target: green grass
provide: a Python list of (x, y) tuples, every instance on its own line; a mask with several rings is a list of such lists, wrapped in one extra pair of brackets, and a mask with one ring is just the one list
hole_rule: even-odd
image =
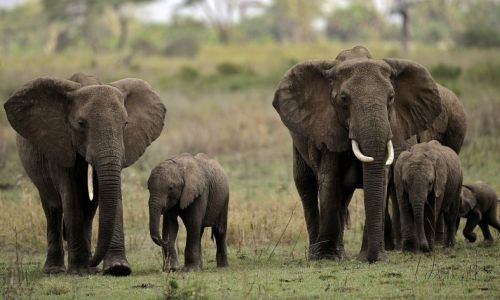
[[(430, 255), (390, 252), (388, 261), (374, 264), (359, 263), (355, 258), (360, 248), (364, 211), (361, 191), (357, 191), (350, 206), (351, 226), (345, 233), (347, 258), (339, 262), (330, 261), (310, 262), (305, 259), (307, 237), (301, 205), (293, 183), (291, 171), (291, 141), (288, 133), (271, 105), (275, 85), (285, 70), (298, 61), (316, 58), (334, 58), (339, 51), (354, 46), (320, 42), (310, 45), (236, 44), (225, 47), (217, 45), (203, 45), (199, 55), (193, 59), (168, 58), (155, 55), (135, 57), (132, 67), (128, 68), (119, 63), (127, 53), (102, 53), (96, 58), (97, 64), (91, 64), (91, 54), (86, 52), (40, 55), (29, 52), (4, 56), (0, 62), (0, 95), (4, 100), (15, 89), (31, 78), (46, 75), (66, 78), (78, 70), (95, 74), (105, 82), (125, 77), (139, 77), (147, 80), (160, 92), (168, 109), (165, 127), (160, 138), (151, 145), (140, 160), (122, 173), (127, 255), (133, 270), (132, 276), (116, 278), (101, 275), (78, 277), (64, 275), (50, 276), (41, 273), (45, 252), (45, 220), (36, 190), (24, 175), (15, 150), (15, 135), (8, 125), (4, 111), (0, 109), (0, 183), (16, 184), (13, 189), (0, 192), (0, 290), (5, 298), (123, 298), (309, 298), (496, 298), (500, 293), (500, 241), (489, 247), (466, 243), (459, 230), (457, 247), (453, 250), (439, 249)], [(206, 234), (203, 241), (204, 269), (201, 273), (161, 273), (161, 252), (149, 239), (146, 183), (151, 169), (162, 160), (182, 152), (205, 152), (219, 159), (228, 174), (231, 192), (228, 237), (230, 267), (222, 270), (215, 269), (215, 247)], [(461, 74), (447, 79), (459, 92), (469, 117), (468, 131), (461, 158), (465, 182), (484, 180), (500, 192), (500, 134), (500, 102), (495, 69), (486, 67), (485, 62), (494, 61), (496, 66), (499, 60), (497, 51), (489, 50), (437, 49), (416, 44), (408, 56), (429, 67), (444, 64), (450, 69), (461, 68)], [(375, 43), (367, 45), (375, 57), (402, 57), (397, 45)], [(182, 228), (179, 239), (180, 258), (184, 246), (185, 232)]]

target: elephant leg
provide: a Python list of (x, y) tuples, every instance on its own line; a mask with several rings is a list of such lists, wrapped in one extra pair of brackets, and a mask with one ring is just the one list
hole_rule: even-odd
[(319, 233), (315, 248), (318, 249), (318, 259), (341, 259), (343, 255), (342, 251), (341, 242), (343, 233), (346, 210), (345, 206), (343, 202), (347, 195), (343, 189), (339, 185), (336, 170), (330, 170), (330, 172), (324, 175), (319, 186), (320, 212), (320, 216)]
[(465, 226), (463, 230), (463, 233), (464, 237), (472, 243), (476, 241), (476, 235), (473, 231), (476, 226), (477, 226), (479, 222), (479, 218), (478, 214), (470, 213), (467, 218), (467, 221)]
[(486, 242), (493, 242), (493, 238), (489, 229), (489, 226), (486, 220), (485, 221), (484, 219), (479, 222), (479, 225), (483, 234), (484, 240)]
[[(402, 241), (401, 224), (401, 219), (399, 205), (398, 203), (394, 185), (390, 184), (388, 188), (388, 194), (389, 196), (387, 200), (388, 201), (390, 200), (392, 204), (391, 206), (392, 216), (392, 220), (388, 214), (388, 208), (386, 211), (385, 226), (390, 227), (391, 234), (385, 236), (385, 242), (386, 250), (400, 250)], [(384, 228), (386, 233), (389, 229)]]
[(294, 147), (293, 156), (293, 172), (295, 184), (301, 200), (303, 208), (305, 220), (307, 228), (309, 240), (309, 259), (318, 259), (318, 254), (316, 246), (319, 230), (319, 219), (318, 196), (318, 185), (315, 174), (302, 158), (296, 149)]
[(228, 265), (227, 253), (226, 238), (226, 230), (224, 229), (218, 228), (217, 226), (213, 226), (212, 229), (214, 237), (216, 242), (217, 250), (216, 255), (217, 267), (227, 267)]
[(453, 248), (455, 244), (456, 221), (457, 216), (458, 215), (454, 214), (448, 213), (444, 215), (444, 219), (446, 228), (446, 240), (445, 247), (448, 247)]
[(104, 258), (103, 267), (103, 274), (109, 274), (115, 276), (126, 276), (131, 273), (131, 269), (125, 255), (125, 247), (123, 227), (123, 215), (122, 200), (120, 199), (117, 204), (116, 210), (117, 209), (115, 217), (115, 222), (113, 234), (111, 242), (109, 249)]
[(165, 266), (171, 271), (175, 271), (179, 270), (179, 266), (176, 247), (175, 248), (178, 231), (179, 226), (178, 224), (177, 215), (168, 212), (164, 214), (162, 237), (163, 242), (167, 246), (163, 247), (164, 256), (167, 260), (168, 265)]
[[(445, 232), (444, 215), (442, 214), (440, 214), (438, 218), (437, 218), (435, 234), (435, 243), (438, 244), (444, 244)], [(456, 226), (458, 227), (458, 223)]]
[(62, 234), (62, 207), (52, 207), (48, 204), (55, 201), (48, 200), (48, 198), (58, 199), (57, 203), (60, 202), (59, 197), (55, 191), (50, 192), (44, 191), (40, 191), (40, 196), (47, 223), (47, 241), (48, 247), (46, 260), (42, 271), (49, 274), (65, 272), (66, 270), (64, 262), (64, 252)]
[(186, 226), (187, 236), (186, 240), (185, 255), (185, 265), (183, 271), (189, 272), (190, 271), (196, 271), (202, 269), (201, 237), (201, 226), (199, 221), (197, 225), (195, 222), (189, 222)]
[(95, 273), (97, 269), (88, 267), (91, 253), (90, 246), (90, 234), (88, 231), (88, 222), (86, 222), (84, 212), (85, 208), (82, 201), (77, 193), (62, 194), (65, 195), (62, 201), (64, 214), (63, 213), (64, 224), (66, 229), (68, 248), (68, 268), (67, 272), (71, 274), (80, 275)]

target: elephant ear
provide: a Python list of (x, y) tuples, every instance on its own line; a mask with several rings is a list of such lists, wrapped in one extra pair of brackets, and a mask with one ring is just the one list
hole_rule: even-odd
[(460, 216), (464, 217), (465, 216), (472, 210), (476, 207), (477, 203), (476, 198), (472, 191), (467, 187), (462, 185), (462, 189), (460, 195), (460, 205), (459, 212)]
[(140, 79), (128, 78), (108, 84), (121, 90), (125, 97), (125, 105), (128, 115), (128, 125), (124, 132), (125, 158), (124, 167), (130, 166), (144, 153), (146, 149), (154, 140), (158, 138), (164, 125), (166, 109), (162, 102), (160, 97), (146, 81)]
[(434, 194), (436, 198), (439, 198), (443, 196), (446, 189), (446, 185), (448, 177), (448, 173), (447, 166), (445, 162), (442, 157), (436, 157), (435, 164), (434, 163), (435, 171), (434, 193)]
[(273, 101), (273, 106), (279, 114), (282, 121), (288, 128), (292, 132), (312, 140), (317, 148), (321, 149), (324, 144), (330, 151), (337, 152), (349, 150), (348, 130), (341, 125), (336, 112), (331, 101), (331, 94), (332, 90), (331, 83), (327, 77), (328, 71), (336, 65), (337, 61), (308, 61), (296, 65), (287, 72), (280, 82), (275, 93)]
[(81, 87), (81, 85), (72, 81), (47, 77), (42, 77), (29, 82), (15, 92), (7, 101), (4, 106), (9, 121), (11, 125), (19, 134), (30, 142), (41, 151), (46, 158), (56, 161), (61, 165), (65, 167), (69, 167), (73, 165), (76, 157), (76, 153), (73, 147), (71, 133), (67, 118), (72, 100), (70, 96), (71, 92), (75, 91)]
[(181, 194), (180, 201), (180, 208), (184, 209), (190, 205), (194, 200), (204, 193), (206, 186), (205, 181), (205, 177), (201, 168), (197, 163), (190, 159), (191, 160), (186, 160), (186, 163), (184, 167), (184, 186)]
[(421, 65), (410, 60), (388, 58), (383, 60), (393, 69), (393, 85), (395, 93), (393, 108), (390, 113), (391, 129), (398, 144), (414, 135), (429, 128), (441, 112), (442, 108), (441, 100), (437, 86), (431, 75), (427, 69)]
[(404, 190), (403, 167), (405, 160), (407, 160), (410, 155), (411, 155), (409, 151), (403, 151), (399, 156), (394, 167), (394, 179), (395, 187), (396, 191), (397, 201), (405, 201), (403, 198), (404, 194)]

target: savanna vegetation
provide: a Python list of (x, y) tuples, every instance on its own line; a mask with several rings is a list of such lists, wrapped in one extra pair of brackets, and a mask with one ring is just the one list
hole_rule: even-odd
[[(119, 32), (120, 1), (109, 7), (96, 7), (91, 28), (101, 28), (97, 31), (81, 31), (81, 24), (58, 18), (52, 19), (45, 6), (56, 1), (34, 1), (0, 13), (1, 44), (0, 67), (0, 104), (4, 102), (14, 90), (32, 78), (45, 75), (67, 78), (77, 71), (94, 74), (105, 83), (128, 76), (146, 79), (161, 95), (168, 110), (164, 130), (139, 161), (122, 172), (125, 233), (127, 253), (133, 272), (129, 277), (48, 275), (41, 273), (46, 247), (45, 219), (36, 190), (24, 173), (16, 153), (15, 136), (6, 119), (4, 110), (0, 109), (0, 290), (4, 298), (163, 298), (167, 299), (204, 298), (389, 298), (496, 298), (500, 292), (500, 242), (487, 247), (466, 242), (459, 231), (455, 250), (439, 249), (429, 254), (410, 254), (390, 251), (388, 261), (374, 264), (359, 263), (355, 258), (360, 248), (364, 218), (362, 191), (357, 191), (350, 206), (350, 225), (345, 234), (347, 259), (340, 261), (308, 261), (307, 256), (307, 235), (300, 202), (291, 176), (291, 141), (288, 133), (271, 105), (274, 89), (282, 74), (294, 64), (305, 59), (332, 59), (342, 50), (361, 43), (369, 49), (374, 57), (403, 57), (413, 59), (428, 67), (436, 80), (456, 92), (466, 108), (469, 120), (469, 130), (460, 156), (466, 182), (480, 180), (488, 182), (500, 195), (500, 98), (500, 57), (498, 53), (498, 27), (491, 27), (499, 18), (478, 18), (475, 10), (464, 10), (460, 1), (446, 1), (447, 22), (439, 18), (438, 0), (410, 8), (416, 17), (431, 20), (429, 10), (438, 16), (419, 30), (414, 26), (409, 51), (402, 50), (396, 25), (387, 22), (373, 6), (361, 8), (363, 1), (353, 1), (356, 5), (333, 10), (323, 34), (311, 27), (309, 32), (293, 32), (293, 26), (274, 26), (266, 16), (273, 13), (291, 24), (310, 24), (310, 20), (292, 21), (297, 18), (320, 13), (313, 10), (305, 14), (285, 14), (288, 1), (273, 1), (263, 14), (223, 24), (228, 31), (227, 37), (216, 28), (184, 15), (175, 16), (169, 24), (145, 24), (127, 17), (128, 32), (124, 43), (115, 32)], [(229, 177), (231, 193), (228, 229), (229, 269), (215, 269), (215, 246), (206, 233), (203, 241), (204, 271), (196, 273), (162, 273), (162, 251), (149, 238), (146, 183), (150, 170), (161, 161), (180, 152), (204, 152), (219, 159)], [(347, 28), (349, 20), (366, 20), (346, 17), (345, 9), (372, 16), (366, 26)], [(57, 46), (47, 42), (60, 35), (61, 29), (68, 29), (67, 36), (66, 44)], [(477, 8), (491, 14), (498, 13), (499, 5), (489, 4), (490, 8)], [(182, 226), (177, 248), (183, 251), (185, 236)], [(373, 22), (382, 22), (376, 35), (370, 31)], [(14, 26), (19, 19), (26, 20), (25, 27)], [(453, 16), (470, 14), (466, 22)], [(85, 36), (90, 32), (97, 39), (90, 42)], [(201, 1), (187, 1), (186, 5), (199, 5)], [(493, 30), (492, 34), (468, 31)], [(491, 2), (475, 1), (478, 6)], [(475, 37), (482, 43), (472, 42)], [(44, 30), (33, 30), (45, 26)]]

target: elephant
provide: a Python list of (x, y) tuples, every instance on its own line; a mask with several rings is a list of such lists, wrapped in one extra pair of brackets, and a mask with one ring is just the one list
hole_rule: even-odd
[[(187, 234), (185, 253), (185, 262), (184, 271), (196, 271), (202, 268), (201, 238), (205, 227), (212, 227), (212, 236), (215, 240), (217, 248), (216, 259), (218, 267), (228, 267), (226, 239), (229, 197), (229, 190), (228, 181), (222, 166), (215, 160), (203, 153), (199, 153), (195, 156), (185, 153), (169, 159), (161, 163), (153, 169), (148, 180), (148, 189), (150, 194), (149, 203), (149, 218), (150, 235), (154, 243), (162, 247), (168, 269), (173, 271), (180, 270), (175, 246), (178, 230), (178, 217), (180, 216), (186, 228)], [(161, 215), (163, 215), (162, 237), (160, 239), (159, 228)]]
[[(417, 143), (426, 142), (437, 140), (442, 144), (449, 147), (459, 154), (464, 142), (465, 137), (467, 130), (467, 118), (464, 107), (456, 95), (451, 91), (443, 87), (438, 84), (438, 89), (441, 100), (442, 109), (440, 114), (434, 121), (429, 129), (419, 133), (411, 139), (407, 140), (406, 145), (402, 145), (400, 149), (396, 149), (396, 159), (401, 151), (405, 150), (409, 150), (411, 146)], [(388, 190), (392, 204), (392, 221), (387, 209), (386, 214), (386, 222), (387, 226), (385, 230), (386, 249), (391, 250), (396, 249), (401, 250), (401, 228), (399, 207), (394, 187), (394, 183), (392, 178), (394, 174), (393, 168), (391, 168)], [(438, 225), (436, 231), (436, 242), (442, 242), (444, 233), (444, 222), (441, 217), (438, 221)]]
[[(463, 185), (461, 190), (459, 216), (468, 219), (462, 234), (471, 242), (476, 242), (476, 235), (473, 231), (475, 227), (479, 224), (485, 241), (487, 243), (493, 242), (493, 238), (489, 230), (489, 226), (496, 228), (500, 233), (500, 224), (497, 217), (497, 195), (494, 189), (483, 182), (479, 181), (472, 183)], [(457, 227), (460, 220), (460, 217), (457, 221)]]
[(386, 259), (384, 236), (384, 220), (389, 168), (398, 149), (404, 148), (411, 137), (428, 129), (442, 112), (441, 87), (437, 85), (426, 68), (410, 60), (388, 58), (382, 60), (374, 59), (365, 47), (357, 46), (343, 51), (333, 60), (306, 61), (293, 66), (282, 78), (275, 92), (273, 105), (285, 126), (289, 129), (293, 145), (293, 172), (295, 184), (302, 202), (309, 239), (309, 258), (314, 259), (341, 259), (344, 255), (343, 234), (349, 202), (356, 188), (364, 188), (365, 222), (362, 245), (358, 260), (373, 262)]
[[(18, 152), (24, 169), (38, 191), (47, 221), (47, 255), (43, 269), (45, 273), (89, 274), (97, 271), (97, 265), (103, 260), (103, 273), (124, 277), (132, 272), (125, 254), (121, 186), (121, 171), (134, 163), (160, 134), (163, 128), (166, 111), (160, 97), (147, 82), (140, 79), (129, 78), (102, 85), (94, 76), (76, 73), (69, 80), (50, 77), (41, 77), (30, 81), (14, 92), (4, 106), (9, 123), (17, 133)], [(92, 221), (99, 205), (99, 222), (97, 244), (93, 256), (91, 256), (91, 243)], [(64, 259), (63, 235), (68, 244), (68, 267), (66, 271)]]
[(416, 144), (409, 150), (401, 153), (394, 166), (394, 178), (397, 197), (401, 213), (402, 231), (402, 243), (403, 251), (415, 251), (430, 252), (434, 246), (436, 225), (438, 218), (442, 214), (445, 225), (445, 246), (453, 247), (455, 243), (456, 223), (459, 206), (459, 199), (463, 176), (458, 155), (451, 148), (441, 145), (437, 140)]

